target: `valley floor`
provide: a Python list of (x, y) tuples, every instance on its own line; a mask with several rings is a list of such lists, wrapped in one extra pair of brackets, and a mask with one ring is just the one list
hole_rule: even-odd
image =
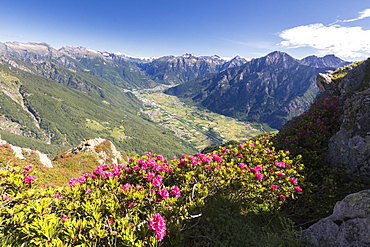
[(193, 144), (197, 150), (201, 150), (208, 146), (216, 145), (220, 145), (229, 141), (233, 140), (242, 142), (250, 139), (262, 133), (262, 131), (255, 128), (251, 124), (218, 114), (202, 108), (188, 105), (175, 96), (167, 95), (160, 90), (144, 90), (133, 92), (144, 104), (142, 112), (148, 115), (152, 121), (158, 123), (169, 130), (174, 131), (177, 136)]

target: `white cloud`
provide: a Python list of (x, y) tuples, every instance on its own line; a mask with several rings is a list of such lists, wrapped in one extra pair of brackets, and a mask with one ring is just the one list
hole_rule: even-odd
[(285, 40), (281, 42), (278, 45), (290, 48), (310, 47), (319, 50), (320, 53), (332, 53), (338, 56), (348, 58), (361, 58), (370, 56), (370, 30), (365, 30), (359, 26), (353, 26), (351, 27), (338, 24), (341, 23), (345, 23), (357, 21), (366, 18), (370, 17), (370, 9), (366, 9), (358, 13), (360, 14), (358, 18), (338, 21), (332, 24), (326, 25), (319, 23), (299, 26), (282, 31), (279, 36)]
[(370, 9), (365, 9), (364, 11), (360, 12), (360, 17), (357, 19), (363, 19), (369, 17), (370, 17)]
[(370, 9), (366, 9), (358, 13), (360, 14), (359, 17), (353, 19), (345, 20), (336, 21), (335, 23), (342, 22), (351, 22), (363, 19), (369, 17), (370, 17)]
[(357, 58), (367, 56), (370, 54), (370, 30), (363, 30), (360, 26), (352, 27), (347, 27), (336, 25), (326, 26), (320, 23), (314, 24), (300, 26), (290, 29), (285, 30), (278, 35), (285, 40), (278, 44), (289, 48), (310, 47), (329, 53), (337, 54), (337, 56), (349, 58)]

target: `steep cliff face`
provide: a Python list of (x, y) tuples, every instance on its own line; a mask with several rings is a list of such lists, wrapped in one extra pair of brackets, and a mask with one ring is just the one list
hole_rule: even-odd
[(330, 139), (327, 159), (335, 166), (341, 164), (345, 164), (353, 173), (366, 176), (370, 175), (370, 58), (351, 70), (341, 79), (328, 83), (323, 93), (324, 94), (328, 91), (337, 92), (343, 105), (343, 114), (341, 117), (342, 124), (339, 132)]

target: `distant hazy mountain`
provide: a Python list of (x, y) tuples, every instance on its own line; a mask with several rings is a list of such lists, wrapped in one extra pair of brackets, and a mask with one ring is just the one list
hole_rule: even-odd
[(190, 81), (209, 73), (215, 73), (234, 66), (239, 66), (247, 61), (244, 58), (236, 57), (230, 61), (223, 59), (218, 56), (202, 56), (198, 57), (190, 54), (186, 54), (182, 56), (167, 56), (154, 59), (145, 59), (133, 58), (117, 53), (95, 51), (91, 49), (83, 47), (75, 47), (67, 46), (57, 50), (45, 43), (30, 43), (9, 42), (5, 43), (0, 43), (0, 54), (18, 59), (28, 63), (32, 63), (51, 62), (69, 69), (85, 72), (104, 79), (113, 84), (122, 88), (131, 89), (149, 88), (157, 85), (157, 83), (173, 85)]
[(80, 71), (91, 74), (91, 75), (100, 77), (117, 86), (128, 89), (137, 88), (144, 88), (153, 87), (157, 84), (146, 76), (144, 74), (135, 63), (131, 62), (130, 59), (122, 55), (116, 55), (113, 53), (95, 51), (88, 48), (80, 47), (63, 47), (57, 51), (49, 45), (44, 43), (30, 43), (8, 42), (6, 43), (0, 43), (0, 54), (1, 54), (21, 60), (25, 62), (37, 63), (46, 62), (51, 62), (69, 69)]
[(327, 56), (323, 58), (311, 57), (301, 60), (295, 59), (286, 53), (280, 52), (273, 52), (264, 57), (252, 60), (241, 66), (228, 69), (203, 80), (198, 80), (184, 84), (169, 89), (165, 92), (186, 99), (191, 99), (192, 101), (200, 104), (212, 111), (242, 120), (259, 123), (265, 123), (274, 128), (279, 128), (289, 119), (303, 112), (310, 104), (318, 92), (315, 79), (318, 73), (323, 71), (341, 66), (347, 62), (333, 56)]
[(186, 82), (191, 81), (205, 74), (214, 73), (219, 72), (227, 61), (217, 56), (204, 56), (198, 57), (191, 54), (186, 54), (182, 56), (167, 56), (156, 59), (148, 63), (144, 63), (139, 65), (151, 79), (157, 82), (170, 85), (179, 84)]
[(304, 65), (306, 65), (321, 68), (329, 67), (336, 68), (345, 66), (350, 64), (350, 62), (347, 62), (342, 60), (334, 55), (327, 55), (323, 57), (319, 57), (312, 55), (314, 56), (309, 56), (299, 61)]

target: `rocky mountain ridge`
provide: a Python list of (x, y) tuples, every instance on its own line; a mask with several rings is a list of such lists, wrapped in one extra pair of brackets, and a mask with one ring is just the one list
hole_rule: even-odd
[[(175, 56), (171, 55), (157, 58), (147, 59), (134, 58), (123, 54), (104, 51), (97, 51), (84, 47), (78, 47), (66, 46), (59, 49), (56, 49), (45, 43), (30, 43), (9, 42), (5, 43), (0, 43), (0, 54), (20, 60), (29, 63), (34, 63), (51, 62), (69, 69), (80, 71), (96, 76), (100, 77), (116, 85), (126, 89), (155, 87), (158, 83), (162, 84), (175, 85), (194, 80), (198, 77), (213, 73), (218, 73), (229, 68), (241, 66), (249, 61), (247, 59), (237, 56), (229, 60), (220, 57), (216, 55), (210, 56), (195, 56), (188, 53), (181, 56)], [(307, 57), (301, 60), (293, 59), (302, 64), (315, 67), (341, 67), (347, 63), (333, 55), (329, 55), (321, 58), (314, 56)], [(282, 64), (281, 61), (261, 61), (261, 59), (252, 59), (252, 63), (258, 63), (262, 62), (261, 66), (269, 66), (275, 62)], [(274, 53), (283, 54), (280, 51)]]
[(314, 65), (323, 64), (329, 64), (344, 65), (349, 63), (332, 56), (328, 56), (323, 58), (312, 57), (306, 60), (299, 60), (292, 57), (286, 53), (277, 51), (271, 53), (264, 57), (251, 60), (240, 66), (227, 69), (217, 74), (185, 84), (179, 85), (169, 89), (166, 92), (184, 99), (188, 99), (203, 106), (212, 111), (228, 116), (234, 117), (240, 120), (267, 124), (273, 128), (279, 128), (288, 120), (304, 111), (311, 104), (319, 90), (318, 90), (315, 79), (318, 73), (331, 69), (333, 67), (319, 67), (306, 65), (309, 60), (314, 60)]
[(148, 59), (133, 58), (122, 54), (103, 51), (104, 52), (97, 51), (84, 47), (78, 47), (66, 46), (59, 49), (58, 50), (45, 43), (30, 43), (8, 42), (6, 43), (0, 43), (0, 54), (30, 63), (52, 62), (66, 68), (85, 72), (102, 78), (118, 86), (128, 89), (154, 87), (157, 83), (172, 84), (179, 84), (193, 79), (204, 74), (218, 72), (223, 69), (242, 64), (246, 60), (238, 56), (229, 61), (221, 58), (217, 55), (211, 56), (202, 56), (198, 57), (191, 54), (185, 54), (181, 56), (166, 56), (158, 58)]

